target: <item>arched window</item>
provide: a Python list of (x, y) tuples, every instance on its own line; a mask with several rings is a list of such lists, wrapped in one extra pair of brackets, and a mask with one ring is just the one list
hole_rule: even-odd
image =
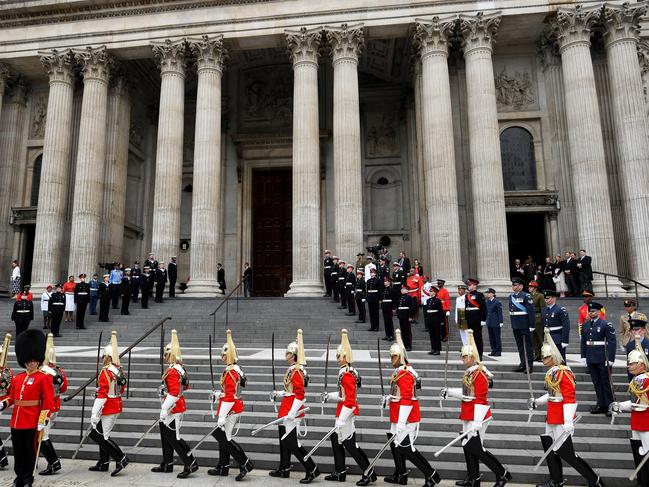
[(38, 202), (40, 183), (41, 177), (42, 155), (39, 155), (34, 162), (32, 180), (31, 194), (30, 201), (30, 206), (37, 206)]
[(504, 130), (500, 136), (502, 168), (503, 172), (504, 187), (505, 191), (514, 191), (533, 190), (537, 189), (536, 180), (536, 165), (535, 161), (533, 137), (526, 129), (519, 127), (511, 127)]

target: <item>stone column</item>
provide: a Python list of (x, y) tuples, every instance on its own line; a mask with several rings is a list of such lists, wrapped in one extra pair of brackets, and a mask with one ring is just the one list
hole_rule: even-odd
[[(13, 254), (14, 227), (10, 225), (11, 208), (15, 194), (10, 190), (18, 185), (16, 176), (21, 168), (22, 139), (26, 115), (26, 98), (27, 86), (23, 78), (14, 78), (5, 98), (0, 119), (0, 188), (3, 188), (0, 192), (0, 268), (11, 269), (10, 261), (18, 256)], [(2, 279), (0, 283), (0, 291), (7, 291), (8, 279)]]
[(334, 163), (335, 253), (345, 259), (352, 259), (358, 252), (364, 252), (363, 219), (363, 199), (364, 181), (361, 154), (359, 94), (358, 79), (358, 59), (364, 44), (364, 34), (362, 25), (349, 26), (345, 23), (339, 28), (327, 27), (326, 34), (331, 46), (334, 82), (333, 89), (333, 141)]
[(646, 188), (649, 177), (649, 141), (647, 137), (647, 117), (644, 107), (644, 97), (641, 72), (637, 52), (640, 27), (638, 19), (648, 11), (646, 4), (630, 6), (626, 3), (620, 6), (605, 4), (602, 19), (606, 27), (605, 38), (616, 145), (619, 161), (619, 171), (622, 193), (622, 204), (628, 232), (627, 239), (629, 256), (629, 265), (633, 278), (641, 282), (649, 282), (649, 193)]
[(152, 45), (153, 53), (158, 62), (161, 73), (161, 87), (158, 126), (155, 179), (152, 238), (152, 250), (160, 262), (168, 262), (172, 256), (176, 255), (180, 240), (180, 217), (182, 182), (184, 125), (185, 67), (185, 48), (187, 43), (183, 40), (174, 42), (167, 40), (163, 43)]
[(0, 113), (3, 105), (3, 97), (6, 90), (8, 84), (12, 78), (12, 74), (10, 69), (5, 63), (0, 63)]
[(99, 241), (101, 220), (103, 208), (104, 180), (104, 173), (106, 153), (106, 122), (108, 91), (108, 81), (110, 74), (111, 59), (105, 47), (96, 48), (89, 47), (77, 53), (76, 58), (82, 69), (84, 83), (76, 164), (69, 260), (69, 274), (77, 276), (82, 272), (92, 274), (97, 266), (99, 254)]
[(37, 212), (32, 272), (32, 292), (45, 288), (48, 283), (53, 283), (61, 279), (63, 238), (64, 234), (72, 135), (73, 81), (73, 72), (74, 56), (71, 51), (59, 52), (55, 50), (41, 55), (41, 61), (49, 75), (49, 92), (39, 195), (39, 208)]
[(292, 163), (292, 199), (293, 203), (292, 224), (292, 281), (287, 296), (318, 296), (323, 292), (321, 275), (320, 198), (320, 162), (318, 98), (318, 52), (321, 36), (321, 30), (303, 28), (298, 31), (287, 31), (286, 36), (294, 71)]
[[(613, 228), (600, 116), (590, 46), (591, 27), (599, 18), (601, 7), (584, 8), (579, 5), (574, 8), (560, 8), (552, 24), (558, 43), (561, 56), (565, 98), (565, 108), (568, 131), (579, 246), (585, 249), (592, 257), (594, 270), (617, 274), (617, 268)], [(594, 282), (595, 291), (603, 291), (603, 279), (597, 278)], [(609, 286), (620, 284), (609, 281)]]
[(127, 81), (123, 76), (113, 74), (108, 94), (107, 126), (103, 208), (100, 243), (101, 253), (101, 262), (125, 261), (123, 250), (128, 165), (131, 110), (131, 103)]
[(432, 279), (436, 277), (447, 279), (450, 288), (460, 283), (462, 279), (461, 244), (460, 237), (453, 126), (448, 61), (448, 40), (454, 29), (456, 19), (440, 19), (436, 17), (430, 22), (419, 22), (416, 26), (415, 39), (421, 59), (421, 139), (423, 158), (425, 189), (425, 199), (428, 222), (428, 240), (435, 243), (430, 247), (429, 266), (436, 274)]
[(226, 53), (221, 36), (211, 39), (204, 35), (202, 40), (189, 42), (197, 61), (198, 78), (194, 158), (192, 205), (190, 278), (189, 289), (192, 294), (199, 293), (215, 294), (218, 288), (217, 273), (218, 253), (222, 238), (221, 177), (222, 156), (221, 137), (221, 118), (222, 76), (224, 60)]
[(497, 290), (503, 291), (510, 290), (508, 246), (498, 120), (492, 57), (493, 46), (501, 18), (499, 14), (484, 15), (480, 13), (473, 17), (461, 16), (460, 22), (466, 71), (468, 126), (469, 130), (472, 193), (476, 252), (476, 262), (478, 277)]

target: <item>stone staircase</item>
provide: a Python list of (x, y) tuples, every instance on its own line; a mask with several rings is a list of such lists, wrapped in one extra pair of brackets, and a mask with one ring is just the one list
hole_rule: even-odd
[[(272, 386), (270, 353), (271, 333), (275, 333), (276, 381), (280, 385), (285, 368), (284, 349), (298, 327), (304, 330), (310, 379), (307, 400), (312, 409), (308, 419), (308, 434), (302, 442), (308, 450), (333, 426), (334, 404), (326, 404), (322, 415), (319, 400), (324, 381), (326, 342), (331, 335), (328, 391), (334, 390), (337, 370), (334, 355), (341, 328), (347, 328), (363, 383), (360, 393), (361, 415), (357, 423), (359, 441), (371, 459), (384, 442), (388, 421), (379, 408), (380, 386), (377, 359), (377, 339), (383, 334), (367, 332), (368, 324), (357, 324), (333, 303), (325, 299), (260, 299), (239, 300), (228, 303), (227, 327), (231, 328), (240, 354), (240, 363), (249, 378), (244, 394), (245, 409), (237, 439), (249, 453), (258, 468), (273, 469), (278, 461), (277, 430), (271, 428), (252, 437), (249, 431), (275, 418), (274, 409), (267, 396)], [(188, 409), (183, 422), (183, 435), (192, 446), (216, 425), (210, 414), (208, 395), (211, 385), (207, 351), (208, 335), (216, 328), (214, 344), (215, 378), (217, 385), (221, 368), (216, 357), (224, 338), (226, 311), (224, 306), (214, 319), (208, 315), (221, 301), (180, 297), (144, 311), (132, 304), (130, 316), (111, 315), (111, 324), (97, 324), (95, 315), (86, 319), (89, 330), (76, 331), (73, 324), (65, 325), (57, 342), (58, 362), (69, 372), (71, 392), (94, 374), (97, 341), (100, 330), (104, 330), (103, 343), (107, 342), (111, 330), (117, 330), (121, 347), (128, 346), (159, 320), (167, 316), (173, 317), (165, 326), (165, 344), (171, 328), (177, 328), (192, 387), (186, 394)], [(494, 374), (494, 387), (489, 394), (495, 416), (486, 433), (485, 445), (509, 467), (517, 482), (538, 482), (548, 477), (545, 465), (534, 473), (533, 467), (543, 453), (538, 435), (544, 431), (544, 414), (538, 411), (529, 423), (526, 403), (529, 393), (525, 374), (511, 372), (516, 346), (508, 322), (503, 329), (503, 358), (485, 357), (485, 363)], [(453, 438), (460, 430), (458, 401), (448, 400), (440, 409), (439, 390), (444, 384), (444, 358), (426, 355), (430, 344), (421, 318), (414, 328), (413, 351), (409, 358), (424, 380), (420, 396), (423, 418), (417, 444), (444, 478), (456, 479), (464, 476), (465, 466), (461, 447), (452, 448), (437, 459), (432, 454)], [(133, 350), (130, 367), (126, 356), (121, 360), (129, 375), (129, 395), (114, 434), (116, 440), (134, 461), (156, 463), (160, 461), (160, 441), (156, 427), (134, 451), (133, 445), (158, 417), (159, 403), (157, 392), (160, 379), (159, 351), (160, 335), (157, 331)], [(578, 385), (579, 413), (584, 417), (576, 429), (575, 444), (581, 456), (587, 459), (611, 485), (631, 485), (626, 478), (632, 468), (627, 416), (618, 418), (614, 426), (607, 417), (587, 414), (595, 398), (589, 375), (574, 356), (569, 355), (569, 364), (575, 369)], [(64, 405), (51, 436), (61, 456), (69, 459), (78, 444), (83, 395), (79, 395)], [(459, 386), (463, 370), (459, 354), (461, 344), (457, 332), (451, 328), (448, 380), (449, 387)], [(206, 467), (217, 464), (217, 443), (210, 437), (197, 452), (199, 464)], [(626, 376), (621, 353), (613, 373), (619, 400), (625, 398)], [(332, 469), (331, 451), (327, 443), (314, 455), (323, 473)], [(383, 366), (383, 382), (386, 388), (390, 371), (387, 342), (380, 341)], [(543, 368), (538, 364), (532, 377), (535, 396), (543, 394)], [(604, 300), (609, 318), (616, 321), (622, 309), (620, 300)], [(388, 451), (377, 465), (381, 475), (391, 471), (393, 465)], [(96, 446), (89, 444), (80, 449), (79, 458), (96, 458)], [(576, 322), (576, 309), (581, 300), (562, 300)], [(8, 413), (0, 416), (0, 436), (8, 436)], [(87, 428), (93, 391), (88, 389), (85, 413)], [(570, 484), (582, 483), (571, 468), (565, 468)], [(578, 353), (576, 324), (569, 353)], [(0, 327), (0, 332), (13, 331), (8, 319)], [(0, 307), (7, 317), (10, 303), (2, 303)], [(350, 459), (351, 472), (357, 474), (359, 470)], [(38, 316), (32, 326), (40, 326), (40, 315)], [(485, 351), (489, 350), (485, 331)], [(494, 479), (490, 472), (485, 479)]]

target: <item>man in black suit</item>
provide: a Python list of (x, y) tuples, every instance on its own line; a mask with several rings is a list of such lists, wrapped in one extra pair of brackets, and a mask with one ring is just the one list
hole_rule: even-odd
[(175, 295), (175, 288), (177, 280), (177, 269), (176, 256), (171, 257), (171, 261), (168, 266), (167, 270), (169, 282), (169, 297), (174, 299)]
[(399, 255), (399, 259), (397, 261), (402, 269), (406, 275), (408, 274), (411, 267), (410, 259), (406, 256), (405, 251), (400, 251)]
[(155, 302), (159, 303), (163, 303), (163, 296), (167, 281), (168, 280), (167, 273), (164, 262), (163, 263), (159, 263), (159, 265), (155, 272), (155, 280), (156, 286)]
[(586, 290), (591, 292), (593, 291), (592, 284), (593, 275), (592, 272), (592, 260), (590, 256), (588, 256), (585, 249), (580, 249), (579, 253), (580, 257), (577, 264), (579, 279), (580, 287), (582, 291)]
[(566, 260), (565, 261), (564, 273), (566, 285), (568, 289), (568, 296), (574, 296), (578, 294), (579, 283), (578, 280), (578, 271), (577, 262), (573, 252), (566, 252), (565, 255)]
[[(247, 261), (244, 266), (244, 271), (242, 276), (244, 289), (244, 297), (247, 298), (251, 296), (252, 288), (252, 269)], [(328, 284), (327, 290), (331, 291), (330, 284)], [(329, 283), (329, 278), (326, 278), (326, 282)]]
[(220, 289), (223, 295), (225, 295), (226, 286), (225, 277), (225, 272), (223, 268), (221, 263), (217, 263), (217, 279), (219, 286)]

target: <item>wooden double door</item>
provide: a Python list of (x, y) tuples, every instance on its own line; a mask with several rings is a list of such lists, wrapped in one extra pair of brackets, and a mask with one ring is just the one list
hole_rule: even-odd
[(254, 296), (282, 296), (288, 291), (292, 278), (292, 173), (290, 167), (281, 169), (255, 170), (252, 174), (252, 246), (253, 292)]

